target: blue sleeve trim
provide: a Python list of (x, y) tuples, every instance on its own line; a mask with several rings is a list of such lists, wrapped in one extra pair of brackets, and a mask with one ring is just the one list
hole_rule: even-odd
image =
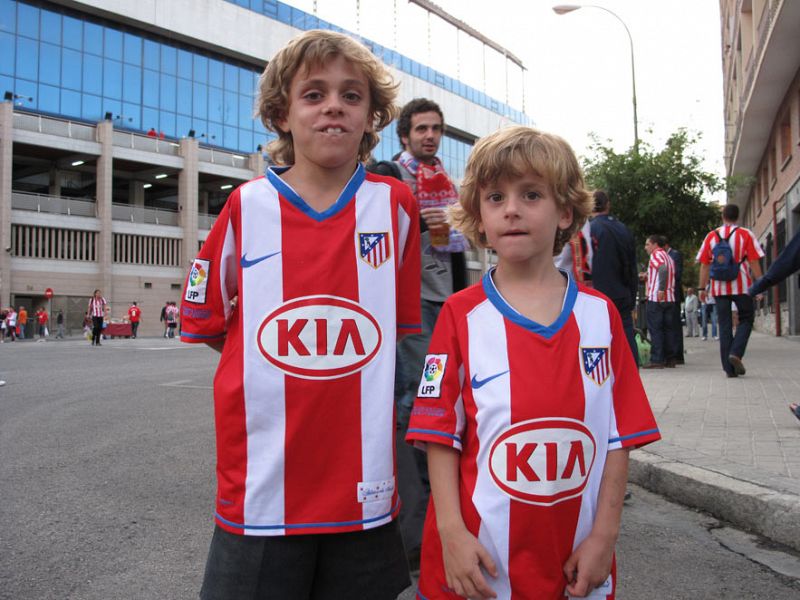
[(423, 429), (408, 429), (407, 432), (408, 434), (415, 433), (430, 435), (434, 435), (446, 438), (451, 439), (461, 444), (461, 438), (458, 436), (441, 432), (440, 431)]
[(420, 329), (422, 326), (421, 322), (417, 324), (397, 324), (397, 328), (402, 329)]
[(653, 434), (659, 434), (658, 428), (649, 430), (615, 438), (609, 439), (607, 443), (611, 444), (619, 442), (638, 437), (642, 437)]
[(224, 332), (209, 335), (192, 333), (184, 331), (180, 333), (182, 338), (197, 339), (208, 340), (219, 339), (223, 339), (226, 337), (226, 333)]

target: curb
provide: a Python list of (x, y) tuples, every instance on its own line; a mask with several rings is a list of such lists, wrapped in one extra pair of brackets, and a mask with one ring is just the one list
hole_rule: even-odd
[[(800, 494), (795, 488), (800, 488), (797, 481), (776, 476), (772, 477), (769, 485), (752, 477), (746, 478), (724, 472), (728, 470), (724, 464), (718, 468), (702, 467), (644, 450), (631, 453), (629, 480), (653, 492), (690, 507), (703, 510), (718, 518), (787, 546), (800, 552)], [(736, 466), (732, 470), (742, 471), (742, 466)]]

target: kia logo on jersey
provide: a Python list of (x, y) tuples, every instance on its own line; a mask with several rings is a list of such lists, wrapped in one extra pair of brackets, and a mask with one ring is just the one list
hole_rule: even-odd
[(496, 485), (511, 498), (526, 503), (540, 505), (551, 505), (581, 495), (586, 484), (595, 458), (596, 445), (590, 430), (580, 421), (564, 418), (546, 418), (526, 421), (512, 425), (500, 434), (491, 446), (489, 458), (490, 473)]
[(287, 374), (306, 379), (329, 379), (341, 377), (357, 372), (370, 363), (380, 350), (382, 339), (382, 334), (379, 324), (373, 316), (357, 303), (345, 298), (319, 295), (294, 299), (283, 304), (267, 316), (259, 327), (257, 341), (259, 349), (266, 360)]

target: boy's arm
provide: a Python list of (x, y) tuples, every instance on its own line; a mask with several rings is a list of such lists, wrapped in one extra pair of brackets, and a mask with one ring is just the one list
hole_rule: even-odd
[(460, 454), (456, 449), (431, 442), (427, 447), (429, 476), (439, 534), (441, 540), (445, 572), (448, 586), (461, 596), (483, 599), (488, 598), (496, 598), (496, 594), (488, 584), (481, 570), (481, 564), (493, 577), (497, 576), (496, 566), (487, 551), (465, 526), (460, 509), (458, 469)]
[(606, 580), (611, 571), (615, 546), (619, 531), (624, 498), (628, 475), (629, 449), (623, 448), (608, 453), (600, 487), (597, 504), (597, 512), (591, 532), (574, 551), (565, 564), (563, 569), (567, 580), (566, 593), (572, 596), (584, 597)]

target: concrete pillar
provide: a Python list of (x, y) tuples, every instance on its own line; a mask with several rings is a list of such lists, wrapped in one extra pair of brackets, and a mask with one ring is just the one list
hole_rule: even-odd
[(144, 182), (133, 180), (131, 180), (129, 184), (129, 204), (136, 207), (144, 207), (145, 203), (145, 197)]
[(61, 196), (61, 191), (62, 175), (60, 170), (54, 167), (50, 171), (49, 191), (48, 193), (53, 196)]
[(183, 138), (180, 143), (180, 148), (184, 163), (183, 168), (179, 173), (178, 182), (178, 216), (179, 224), (183, 230), (183, 241), (181, 255), (181, 267), (187, 268), (198, 252), (198, 199), (199, 193), (198, 157), (199, 143), (195, 138)]
[(112, 282), (112, 262), (113, 257), (112, 250), (113, 239), (112, 226), (113, 170), (113, 123), (105, 120), (98, 123), (96, 128), (97, 140), (101, 146), (101, 154), (97, 159), (96, 186), (97, 184), (96, 201), (97, 216), (100, 221), (100, 230), (97, 248), (97, 257), (101, 275), (101, 289), (105, 298), (111, 302), (113, 297)]
[(253, 172), (253, 179), (264, 175), (266, 164), (264, 160), (261, 152), (256, 152), (249, 155), (249, 167)]
[(2, 101), (0, 105), (0, 305), (5, 306), (10, 305), (11, 277), (11, 222), (12, 188), (13, 116), (13, 105), (11, 101)]
[(204, 189), (199, 192), (199, 213), (208, 215), (209, 205), (209, 195), (208, 190)]

